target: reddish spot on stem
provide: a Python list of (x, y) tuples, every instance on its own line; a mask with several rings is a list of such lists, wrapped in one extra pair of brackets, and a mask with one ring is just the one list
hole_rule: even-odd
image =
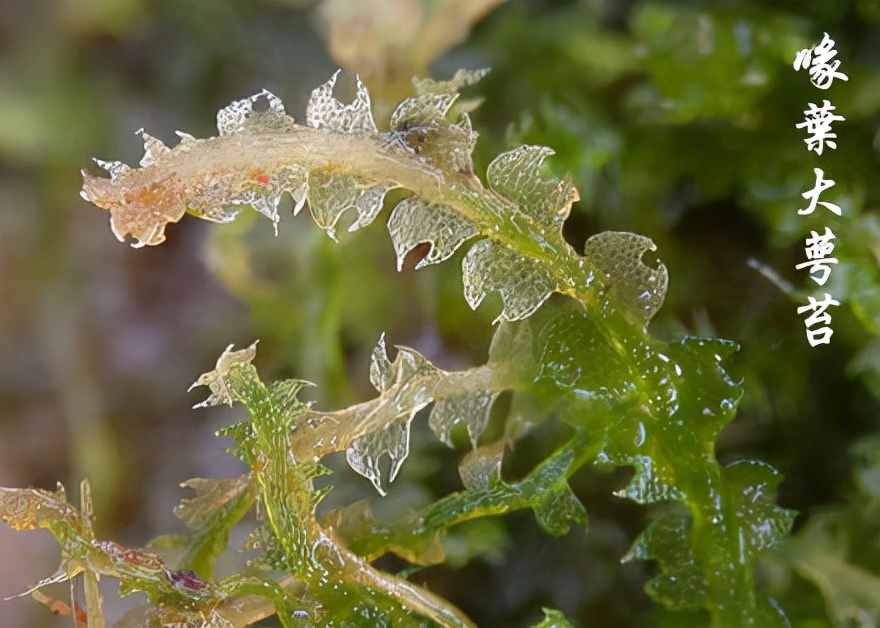
[(193, 590), (198, 590), (207, 586), (207, 582), (198, 577), (193, 571), (189, 570), (168, 571), (169, 580), (177, 587)]

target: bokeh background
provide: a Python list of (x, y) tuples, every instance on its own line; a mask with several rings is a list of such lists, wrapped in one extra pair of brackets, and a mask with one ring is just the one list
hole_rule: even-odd
[[(241, 470), (213, 432), (242, 414), (236, 409), (189, 410), (204, 394), (186, 390), (230, 342), (242, 346), (260, 338), (259, 368), (266, 378), (300, 377), (318, 383), (312, 398), (325, 409), (368, 399), (367, 355), (383, 330), (391, 343), (412, 345), (445, 369), (483, 362), (496, 316), (491, 303), (472, 313), (463, 301), (458, 263), (398, 274), (381, 221), (334, 244), (304, 216), (282, 219), (279, 237), (253, 212), (222, 228), (189, 217), (170, 229), (161, 247), (134, 250), (111, 236), (106, 213), (79, 199), (80, 174), (94, 156), (135, 164), (140, 157), (139, 127), (171, 144), (177, 128), (201, 138), (215, 133), (214, 113), (231, 101), (266, 88), (282, 97), (290, 114), (301, 118), (309, 92), (339, 67), (362, 75), (373, 96), (380, 127), (415, 75), (446, 79), (459, 67), (492, 67), (492, 74), (467, 92), (480, 140), (475, 157), (479, 173), (496, 153), (523, 142), (556, 148), (548, 167), (559, 175), (570, 172), (581, 194), (564, 233), (575, 247), (605, 229), (635, 231), (653, 238), (672, 277), (666, 303), (651, 332), (668, 340), (694, 333), (733, 339), (743, 347), (731, 367), (746, 387), (739, 416), (717, 444), (722, 462), (747, 457), (768, 461), (785, 475), (778, 501), (801, 513), (791, 544), (767, 560), (764, 578), (798, 626), (843, 625), (852, 617), (880, 623), (880, 155), (880, 3), (875, 0), (800, 1), (486, 0), (213, 0), (3, 0), (0, 4), (0, 485), (53, 488), (61, 480), (75, 499), (81, 478), (93, 484), (97, 535), (139, 547), (160, 533), (185, 531), (171, 511), (183, 495), (177, 484), (191, 477), (230, 477)], [(529, 513), (475, 525), (449, 541), (450, 566), (426, 570), (419, 576), (485, 626), (518, 626), (538, 620), (540, 606), (557, 607), (582, 626), (656, 625), (642, 587), (653, 566), (617, 563), (651, 513), (610, 496), (626, 476), (584, 470), (573, 481), (591, 516), (590, 528), (555, 540), (542, 534)], [(457, 488), (455, 462), (461, 454), (439, 445), (416, 420), (412, 454), (389, 497), (379, 502), (366, 482), (338, 464), (330, 505), (370, 496), (379, 514), (422, 505)], [(837, 235), (836, 265), (827, 289), (844, 305), (832, 311), (833, 344), (811, 349), (797, 308), (811, 291), (802, 270), (804, 236), (829, 224)], [(14, 533), (3, 524), (0, 528), (0, 599), (17, 593), (56, 570), (60, 550), (46, 532)], [(791, 67), (795, 52), (820, 40), (830, 32), (848, 80), (823, 93)], [(826, 97), (838, 108), (838, 148), (817, 158), (803, 144), (802, 110)], [(838, 184), (822, 196), (842, 207), (844, 217), (796, 215), (817, 163)], [(28, 598), (0, 603), (2, 626), (67, 625)], [(534, 463), (553, 441), (552, 423), (518, 450), (512, 472)], [(110, 619), (139, 601), (114, 599), (113, 583), (104, 583)], [(834, 565), (834, 578), (810, 577), (814, 565)]]

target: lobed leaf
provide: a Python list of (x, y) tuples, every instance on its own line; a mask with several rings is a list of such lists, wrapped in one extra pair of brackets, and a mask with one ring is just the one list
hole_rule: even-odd
[[(418, 352), (405, 347), (397, 347), (398, 352), (393, 362), (388, 359), (383, 335), (371, 355), (370, 380), (379, 393), (377, 398), (334, 412), (308, 410), (299, 421), (298, 430), (292, 442), (292, 451), (297, 458), (317, 460), (329, 453), (343, 450), (351, 468), (371, 481), (380, 494), (385, 494), (385, 484), (395, 478), (408, 454), (410, 425), (417, 412), (435, 402), (429, 423), (440, 439), (448, 443), (448, 432), (458, 423), (464, 423), (474, 445), (485, 428), (492, 403), (504, 386), (493, 375), (511, 370), (508, 361), (499, 355), (486, 366), (452, 373), (437, 368)], [(387, 473), (383, 468), (383, 460), (387, 456), (389, 463)]]
[(489, 240), (481, 240), (473, 246), (465, 257), (462, 266), (466, 302), (475, 310), (489, 292), (499, 291), (503, 302), (502, 313), (493, 321), (514, 321), (526, 318), (534, 312), (557, 288), (552, 276), (552, 271), (545, 266), (501, 244), (496, 244)]
[[(649, 239), (631, 234), (601, 234), (589, 240), (584, 258), (576, 254), (562, 237), (561, 227), (578, 195), (570, 180), (543, 177), (542, 162), (553, 150), (529, 144), (499, 155), (487, 168), (488, 188), (474, 174), (472, 154), (477, 137), (465, 112), (453, 120), (448, 119), (463, 87), (479, 80), (486, 70), (460, 71), (448, 81), (415, 80), (416, 95), (403, 100), (392, 113), (389, 131), (379, 132), (374, 122), (368, 92), (358, 78), (355, 99), (346, 105), (333, 96), (337, 74), (313, 92), (306, 109), (306, 125), (295, 124), (278, 98), (266, 90), (231, 104), (218, 113), (218, 137), (200, 140), (183, 133), (179, 144), (172, 149), (144, 133), (145, 154), (137, 170), (118, 162), (97, 162), (110, 173), (110, 180), (84, 174), (82, 197), (110, 211), (112, 230), (120, 240), (133, 235), (136, 246), (161, 244), (167, 224), (178, 221), (186, 212), (217, 222), (230, 222), (246, 203), (278, 224), (281, 195), (291, 193), (296, 214), (308, 199), (312, 220), (334, 240), (341, 216), (351, 209), (357, 215), (348, 228), (351, 232), (375, 221), (388, 191), (401, 186), (413, 193), (393, 209), (388, 225), (400, 269), (408, 252), (423, 242), (432, 245), (418, 267), (445, 261), (468, 239), (479, 238), (463, 261), (465, 297), (476, 308), (489, 292), (499, 291), (504, 306), (496, 321), (519, 320), (530, 316), (553, 291), (567, 294), (587, 305), (610, 295), (646, 325), (666, 295), (666, 272), (662, 265), (653, 268), (642, 263), (642, 255), (655, 247)], [(255, 103), (266, 100), (266, 110), (256, 110)]]
[(408, 197), (396, 205), (391, 214), (387, 225), (397, 257), (397, 268), (401, 271), (406, 255), (423, 242), (431, 245), (429, 252), (416, 265), (417, 269), (428, 265), (440, 263), (452, 256), (462, 243), (479, 234), (479, 229), (471, 222), (453, 210), (443, 205), (429, 202), (418, 197)]
[(596, 269), (610, 279), (610, 286), (617, 300), (639, 314), (645, 323), (649, 322), (661, 307), (665, 297), (668, 281), (668, 272), (662, 264), (652, 267), (644, 263), (642, 258), (645, 252), (657, 250), (655, 244), (648, 238), (640, 235), (624, 232), (604, 232), (590, 237), (585, 244), (585, 255), (592, 260)]
[(83, 483), (84, 506), (81, 512), (68, 502), (63, 487), (54, 492), (38, 489), (0, 488), (0, 518), (17, 530), (44, 528), (50, 531), (62, 547), (61, 565), (55, 574), (41, 581), (23, 595), (28, 594), (45, 585), (70, 580), (80, 574), (84, 575), (89, 626), (103, 626), (100, 596), (97, 589), (97, 579), (102, 576), (118, 579), (121, 595), (143, 592), (152, 604), (152, 616), (163, 625), (192, 625), (243, 626), (250, 622), (239, 622), (231, 620), (230, 607), (242, 603), (237, 586), (230, 583), (216, 583), (202, 579), (189, 570), (172, 568), (156, 553), (126, 547), (114, 542), (97, 540), (91, 528), (91, 509), (88, 485)]
[(454, 426), (460, 423), (465, 425), (473, 448), (477, 449), (477, 441), (488, 423), (491, 408), (500, 391), (496, 390), (483, 390), (472, 393), (447, 397), (438, 401), (432, 410), (428, 422), (431, 429), (439, 439), (451, 447), (452, 443), (450, 435)]
[(182, 483), (181, 487), (195, 489), (196, 497), (182, 499), (180, 505), (174, 509), (174, 514), (196, 533), (182, 562), (182, 567), (191, 570), (205, 579), (212, 579), (214, 563), (221, 553), (227, 548), (230, 531), (252, 507), (256, 496), (256, 487), (251, 476), (246, 474), (237, 478), (226, 480), (212, 480), (200, 478), (194, 478)]
[[(332, 624), (358, 614), (380, 623), (388, 621), (401, 625), (416, 625), (422, 616), (445, 625), (465, 626), (470, 623), (458, 610), (415, 585), (378, 571), (347, 548), (330, 528), (318, 521), (314, 510), (329, 490), (315, 490), (313, 479), (330, 472), (310, 457), (292, 455), (298, 431), (308, 426), (312, 411), (295, 397), (306, 382), (294, 380), (268, 387), (259, 378), (249, 359), (233, 361), (220, 359), (216, 370), (204, 378), (208, 383), (222, 380), (224, 389), (235, 400), (248, 408), (252, 418), (220, 432), (237, 440), (237, 454), (251, 467), (265, 521), (258, 534), (252, 537), (263, 551), (261, 561), (266, 567), (291, 574), (306, 586), (296, 598), (288, 595), (277, 599), (279, 620), (285, 625), (299, 625), (304, 618), (313, 623)], [(378, 355), (376, 361), (394, 377), (388, 381), (400, 381), (405, 386), (411, 376), (426, 368), (427, 361), (411, 351), (401, 352), (394, 363), (382, 365)]]
[(245, 349), (237, 351), (231, 351), (234, 345), (230, 344), (219, 357), (213, 370), (203, 374), (188, 388), (188, 392), (194, 388), (202, 386), (208, 386), (211, 392), (210, 396), (202, 402), (193, 406), (193, 409), (224, 404), (232, 406), (234, 401), (227, 383), (228, 374), (234, 366), (241, 366), (250, 364), (256, 355), (256, 347), (258, 340)]
[(644, 503), (673, 500), (687, 506), (687, 519), (675, 511), (655, 521), (635, 543), (628, 558), (656, 558), (664, 571), (647, 589), (657, 600), (673, 608), (709, 610), (716, 625), (775, 625), (781, 620), (764, 617), (773, 604), (755, 594), (753, 568), (757, 553), (778, 543), (790, 529), (794, 514), (776, 507), (773, 499), (780, 477), (771, 467), (746, 461), (723, 468), (713, 456), (714, 443), (721, 430), (732, 419), (741, 393), (740, 385), (728, 375), (721, 362), (735, 347), (726, 341), (687, 338), (678, 343), (664, 343), (641, 333), (620, 313), (608, 307), (598, 318), (576, 309), (547, 316), (534, 341), (538, 357), (537, 387), (558, 398), (567, 421), (580, 427), (599, 431), (602, 444), (596, 460), (598, 464), (635, 467), (631, 483), (617, 494)]
[(545, 615), (544, 619), (540, 623), (535, 624), (534, 628), (571, 628), (572, 625), (559, 610), (544, 608), (543, 611)]
[(494, 191), (516, 203), (540, 223), (549, 229), (561, 232), (562, 225), (569, 215), (572, 204), (579, 199), (579, 195), (570, 180), (543, 179), (539, 175), (540, 169), (546, 157), (554, 154), (553, 150), (547, 147), (525, 145), (500, 155), (491, 162), (487, 170), (487, 180)]

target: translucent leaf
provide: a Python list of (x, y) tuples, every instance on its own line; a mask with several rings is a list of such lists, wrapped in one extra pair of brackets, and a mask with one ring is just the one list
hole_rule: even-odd
[(429, 127), (439, 119), (443, 119), (459, 96), (456, 92), (429, 93), (406, 99), (399, 104), (391, 116), (390, 125), (393, 129), (401, 130), (421, 126)]
[(675, 486), (673, 477), (663, 477), (654, 470), (655, 466), (651, 457), (647, 456), (634, 456), (627, 461), (635, 467), (636, 471), (630, 483), (625, 489), (614, 492), (617, 496), (627, 498), (642, 504), (646, 504), (683, 499), (685, 496), (683, 492)]
[[(349, 209), (354, 209), (359, 216), (350, 227), (350, 231), (369, 225), (381, 210), (385, 195), (391, 186), (381, 185), (371, 185), (361, 178), (355, 176), (312, 173), (308, 197), (311, 214), (316, 224), (327, 232), (330, 237), (335, 239), (336, 224), (343, 213)], [(338, 73), (338, 70), (326, 83), (313, 91), (307, 106), (306, 123), (313, 128), (325, 128), (341, 133), (376, 133), (376, 128), (372, 115), (369, 95), (364, 85), (357, 78), (357, 92), (353, 102), (345, 105), (332, 96)]]
[[(254, 170), (243, 182), (237, 183), (230, 181), (230, 175), (215, 176), (205, 181), (200, 191), (194, 195), (188, 209), (193, 214), (213, 221), (223, 223), (231, 221), (238, 213), (237, 205), (249, 205), (273, 221), (276, 233), (279, 217), (278, 206), (285, 191), (291, 194), (295, 201), (294, 213), (298, 213), (304, 203), (308, 189), (308, 169), (295, 164), (289, 164), (271, 171)], [(260, 93), (232, 103), (218, 112), (217, 123), (220, 136), (255, 135), (292, 132), (296, 126), (292, 117), (287, 116), (281, 100), (265, 88)], [(259, 111), (254, 109), (254, 105), (263, 98), (269, 104), (266, 110)], [(229, 190), (237, 185), (242, 189), (231, 196)], [(236, 173), (232, 178), (241, 176)]]
[(430, 203), (418, 197), (413, 196), (405, 199), (396, 205), (392, 212), (387, 225), (397, 257), (397, 268), (401, 271), (406, 255), (420, 244), (426, 242), (431, 244), (431, 248), (425, 257), (417, 263), (416, 268), (439, 263), (451, 257), (463, 242), (479, 233), (476, 226), (457, 212), (443, 205)]
[(588, 238), (585, 247), (585, 253), (595, 268), (613, 280), (612, 289), (619, 301), (631, 308), (647, 324), (660, 308), (665, 298), (668, 279), (668, 274), (664, 265), (658, 264), (655, 269), (643, 263), (642, 256), (646, 251), (656, 251), (656, 246), (649, 238), (635, 234), (623, 232), (604, 232)]
[(174, 510), (174, 514), (197, 533), (188, 545), (188, 550), (182, 562), (184, 568), (192, 570), (204, 578), (212, 579), (214, 563), (223, 551), (227, 549), (229, 534), (231, 530), (251, 508), (256, 497), (256, 489), (251, 474), (246, 474), (237, 478), (226, 480), (191, 479), (181, 484), (182, 487), (195, 489), (197, 494), (195, 498), (184, 498)]
[[(96, 158), (92, 160), (99, 166), (108, 172), (111, 176), (111, 180), (115, 180), (121, 175), (131, 170), (131, 168), (125, 163), (118, 161), (105, 161)], [(81, 196), (86, 200), (89, 200), (85, 194), (81, 192)]]
[(472, 177), (474, 172), (472, 155), (478, 135), (472, 128), (469, 117), (463, 113), (457, 123), (441, 119), (428, 125), (420, 125), (414, 122), (405, 120), (392, 130), (382, 135), (383, 144), (389, 152), (397, 153), (404, 152), (416, 156), (425, 170), (436, 176), (442, 177), (444, 172)]
[(376, 346), (371, 353), (370, 374), (370, 380), (372, 384), (378, 392), (383, 393), (390, 388), (394, 383), (394, 374), (390, 360), (388, 359), (384, 333), (382, 333)]
[(741, 527), (741, 538), (745, 545), (744, 549), (753, 555), (778, 544), (790, 531), (797, 513), (791, 510), (780, 508), (775, 501), (776, 490), (783, 478), (774, 468), (765, 463), (754, 461), (740, 461), (724, 467), (723, 472), (737, 522)]
[(465, 488), (470, 491), (486, 491), (501, 481), (501, 467), (507, 441), (503, 439), (489, 445), (473, 449), (462, 460), (459, 464), (459, 475)]
[(629, 551), (623, 558), (621, 562), (655, 559), (661, 564), (662, 572), (650, 580), (646, 586), (646, 590), (652, 598), (669, 608), (680, 610), (701, 610), (704, 606), (707, 590), (704, 573), (695, 560), (688, 542), (688, 535), (690, 527), (690, 517), (680, 508), (669, 508), (658, 515), (638, 537)]
[(489, 349), (489, 362), (492, 366), (493, 373), (498, 373), (499, 381), (518, 381), (525, 377), (529, 381), (533, 380), (537, 366), (533, 349), (533, 335), (532, 326), (527, 322), (503, 322), (496, 326)]
[(295, 202), (294, 213), (298, 213), (304, 204), (309, 190), (308, 171), (300, 166), (290, 166), (278, 170), (270, 174), (257, 174), (249, 184), (234, 198), (226, 199), (230, 206), (222, 206), (223, 199), (214, 198), (210, 186), (190, 204), (189, 211), (201, 217), (222, 223), (229, 222), (237, 215), (238, 211), (235, 207), (239, 205), (249, 205), (272, 221), (277, 236), (277, 224), (280, 219), (278, 208), (283, 194), (289, 191)]
[(137, 132), (143, 138), (144, 144), (144, 154), (140, 161), (140, 167), (148, 167), (156, 165), (165, 157), (170, 153), (170, 148), (156, 138), (149, 135), (142, 129)]
[(540, 500), (534, 507), (535, 516), (541, 528), (549, 534), (556, 536), (566, 535), (572, 525), (586, 525), (588, 520), (586, 510), (583, 505), (574, 494), (566, 480), (562, 479), (542, 492)]
[(465, 257), (462, 264), (465, 298), (472, 309), (476, 309), (490, 291), (499, 291), (503, 301), (503, 309), (495, 321), (515, 321), (528, 317), (545, 301), (556, 288), (556, 284), (545, 267), (536, 260), (520, 254), (503, 245), (487, 240), (481, 240), (473, 246)]
[(555, 609), (543, 608), (545, 616), (541, 623), (535, 624), (534, 628), (572, 628), (573, 625), (566, 619), (563, 613)]
[(441, 173), (445, 171), (468, 175), (473, 175), (472, 153), (478, 136), (472, 129), (469, 117), (464, 112), (455, 123), (445, 118), (459, 96), (460, 86), (478, 81), (485, 71), (459, 71), (453, 79), (448, 81), (414, 80), (418, 95), (407, 99), (400, 103), (391, 116), (391, 131), (383, 135), (386, 145), (391, 149), (401, 149), (419, 156), (420, 160)]
[[(286, 115), (284, 107), (280, 99), (266, 89), (250, 97), (236, 101), (221, 109), (217, 115), (217, 127), (220, 136), (225, 136), (249, 134), (259, 135), (289, 131), (294, 128), (294, 119)], [(263, 111), (254, 110), (254, 106), (260, 99), (265, 99), (268, 105), (268, 109)]]
[(438, 401), (432, 410), (429, 419), (429, 426), (438, 438), (449, 446), (453, 446), (450, 435), (452, 430), (456, 424), (462, 423), (466, 426), (473, 449), (477, 448), (477, 441), (488, 423), (491, 408), (500, 391), (486, 390), (464, 395), (447, 397)]
[(435, 367), (419, 353), (404, 347), (398, 347), (398, 353), (393, 363), (387, 359), (383, 334), (373, 352), (371, 362), (371, 380), (376, 388), (386, 396), (374, 404), (369, 404), (357, 409), (354, 419), (369, 417), (373, 425), (369, 428), (360, 430), (359, 434), (351, 439), (346, 449), (346, 458), (351, 468), (371, 481), (378, 491), (384, 495), (380, 460), (386, 454), (390, 460), (389, 482), (395, 478), (409, 451), (409, 426), (415, 414), (433, 400), (431, 396), (432, 380), (443, 372)]
[(409, 453), (409, 443), (410, 423), (415, 413), (405, 419), (390, 424), (383, 430), (373, 430), (363, 436), (353, 439), (346, 451), (346, 460), (351, 468), (371, 481), (380, 494), (385, 495), (386, 491), (382, 487), (382, 471), (379, 466), (382, 455), (387, 455), (391, 464), (387, 482), (392, 482)]
[(231, 368), (235, 366), (250, 364), (256, 354), (256, 345), (260, 341), (256, 341), (246, 349), (235, 351), (231, 351), (234, 345), (230, 344), (224, 351), (218, 359), (214, 370), (204, 373), (189, 387), (188, 391), (200, 386), (208, 386), (212, 394), (206, 400), (193, 406), (194, 409), (222, 404), (233, 405), (233, 398), (227, 384), (227, 377)]
[(423, 125), (429, 127), (445, 117), (459, 96), (459, 92), (462, 87), (476, 83), (489, 72), (485, 69), (480, 70), (459, 70), (451, 80), (445, 81), (438, 81), (430, 79), (413, 79), (417, 95), (404, 100), (400, 103), (391, 116), (390, 125), (393, 129), (400, 129), (404, 126), (415, 127)]
[(350, 209), (354, 209), (358, 216), (348, 229), (350, 232), (373, 223), (382, 208), (385, 195), (391, 187), (386, 185), (370, 186), (358, 177), (347, 175), (328, 175), (320, 173), (312, 173), (309, 180), (308, 195), (309, 208), (313, 219), (318, 226), (326, 231), (331, 238), (336, 239), (336, 226), (343, 213)]
[(491, 162), (487, 170), (487, 178), (490, 185), (496, 192), (517, 203), (520, 209), (547, 227), (556, 230), (561, 230), (562, 224), (568, 216), (572, 204), (579, 199), (578, 192), (569, 180), (542, 179), (539, 174), (540, 168), (546, 156), (555, 154), (553, 150), (546, 147), (525, 145), (500, 155)]
[[(345, 451), (350, 467), (373, 483), (380, 492), (384, 494), (385, 475), (381, 459), (387, 455), (390, 465), (387, 482), (394, 479), (409, 451), (409, 430), (412, 419), (417, 412), (434, 401), (439, 407), (433, 424), (440, 431), (450, 428), (458, 422), (465, 422), (474, 441), (483, 430), (490, 404), (504, 385), (495, 382), (494, 372), (514, 372), (515, 368), (507, 364), (505, 357), (511, 355), (512, 349), (498, 352), (491, 365), (450, 373), (436, 367), (417, 351), (400, 346), (393, 362), (387, 358), (384, 334), (372, 352), (370, 367), (370, 380), (380, 394), (374, 399), (334, 412), (308, 411), (297, 418), (297, 429), (291, 445), (293, 454), (297, 459), (319, 459), (332, 452)], [(444, 402), (454, 397), (450, 405)]]
[(306, 107), (306, 122), (308, 126), (315, 128), (328, 128), (341, 133), (351, 133), (355, 132), (376, 133), (377, 129), (372, 116), (369, 93), (358, 77), (356, 78), (357, 88), (355, 99), (350, 104), (345, 105), (332, 96), (339, 70), (325, 83), (313, 91)]
[(461, 69), (457, 70), (453, 77), (447, 80), (439, 80), (427, 78), (414, 78), (413, 83), (419, 95), (450, 93), (457, 93), (463, 88), (477, 83), (491, 71), (487, 68), (480, 69)]

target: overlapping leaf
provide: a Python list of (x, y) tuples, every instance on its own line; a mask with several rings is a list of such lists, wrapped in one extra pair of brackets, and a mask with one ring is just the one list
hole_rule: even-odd
[[(237, 441), (236, 453), (251, 467), (265, 521), (258, 534), (252, 537), (263, 551), (261, 562), (271, 569), (292, 574), (306, 586), (301, 596), (284, 596), (277, 599), (279, 617), (284, 625), (295, 625), (295, 617), (306, 618), (313, 623), (331, 624), (358, 615), (379, 622), (390, 622), (401, 625), (415, 625), (423, 618), (454, 626), (469, 625), (460, 612), (415, 585), (378, 571), (347, 548), (333, 532), (332, 527), (325, 527), (316, 518), (315, 509), (328, 490), (315, 490), (313, 479), (329, 472), (312, 457), (294, 457), (294, 442), (300, 429), (308, 429), (308, 422), (317, 418), (307, 405), (297, 400), (297, 394), (306, 382), (290, 380), (268, 387), (260, 380), (248, 356), (241, 360), (228, 359), (236, 354), (227, 348), (216, 369), (198, 380), (208, 386), (214, 381), (210, 404), (220, 404), (225, 400), (214, 392), (220, 379), (231, 398), (249, 408), (251, 418), (221, 431)], [(379, 386), (387, 391), (410, 382), (415, 374), (434, 368), (413, 352), (401, 352), (401, 356), (392, 364), (376, 359), (372, 375)]]
[[(657, 520), (634, 545), (630, 558), (656, 558), (664, 570), (648, 589), (656, 599), (673, 608), (707, 608), (718, 625), (749, 625), (760, 618), (767, 625), (777, 625), (782, 619), (768, 610), (770, 603), (755, 597), (752, 569), (757, 553), (779, 542), (790, 529), (794, 513), (776, 507), (773, 496), (780, 477), (771, 467), (752, 462), (722, 467), (713, 456), (714, 439), (733, 417), (741, 392), (740, 385), (727, 374), (721, 362), (735, 347), (729, 342), (691, 338), (670, 345), (636, 333), (620, 312), (607, 307), (600, 318), (576, 311), (549, 316), (536, 341), (541, 366), (535, 384), (565, 401), (565, 416), (571, 423), (603, 432), (603, 443), (596, 460), (601, 464), (628, 465), (636, 469), (630, 484), (617, 494), (644, 503), (675, 501), (683, 503), (689, 512), (687, 519), (674, 512)], [(595, 409), (604, 407), (615, 415), (612, 421), (605, 417), (594, 425)], [(640, 373), (639, 379), (631, 379), (626, 373)], [(689, 520), (700, 522), (692, 530)]]
[(252, 477), (248, 474), (229, 480), (219, 480), (195, 478), (185, 482), (180, 486), (196, 490), (196, 497), (183, 499), (173, 512), (196, 534), (188, 544), (188, 550), (182, 562), (182, 567), (192, 571), (205, 579), (214, 579), (214, 563), (221, 553), (227, 549), (230, 531), (252, 507), (256, 496), (256, 487)]
[[(354, 175), (334, 174), (316, 172), (311, 175), (308, 199), (311, 214), (317, 225), (326, 231), (334, 239), (336, 224), (343, 213), (349, 209), (355, 209), (358, 218), (350, 225), (349, 232), (372, 223), (382, 208), (385, 195), (392, 185), (371, 185), (365, 178)], [(306, 124), (312, 128), (324, 129), (343, 134), (366, 134), (375, 135), (377, 131), (372, 115), (369, 94), (358, 78), (356, 96), (352, 103), (345, 105), (331, 95), (339, 72), (336, 72), (328, 82), (314, 90), (308, 103), (306, 113)]]
[(432, 245), (429, 251), (416, 265), (417, 269), (432, 264), (437, 264), (451, 257), (462, 243), (479, 234), (479, 229), (470, 221), (463, 217), (457, 212), (441, 204), (431, 203), (419, 197), (409, 197), (396, 205), (391, 214), (388, 223), (388, 228), (396, 254), (398, 270), (402, 269), (405, 256), (423, 242)]
[[(579, 194), (568, 179), (547, 178), (541, 172), (544, 159), (554, 151), (546, 147), (525, 145), (500, 155), (487, 167), (487, 188), (474, 173), (472, 154), (477, 137), (465, 112), (450, 120), (460, 89), (479, 80), (486, 72), (461, 70), (450, 81), (415, 80), (416, 95), (402, 100), (391, 116), (389, 131), (378, 132), (372, 115), (369, 93), (358, 79), (354, 101), (345, 105), (333, 96), (337, 75), (313, 91), (307, 107), (305, 125), (298, 125), (286, 114), (280, 99), (267, 91), (231, 104), (217, 114), (219, 137), (200, 141), (185, 134), (173, 150), (144, 133), (145, 155), (138, 170), (117, 162), (97, 162), (111, 174), (110, 180), (84, 174), (83, 197), (110, 211), (113, 231), (121, 239), (132, 234), (137, 245), (162, 243), (166, 224), (178, 221), (185, 211), (216, 222), (229, 222), (246, 203), (278, 224), (281, 195), (291, 193), (297, 213), (307, 199), (313, 220), (334, 239), (340, 219), (350, 209), (356, 214), (349, 231), (374, 222), (390, 189), (401, 186), (413, 193), (393, 209), (388, 224), (398, 263), (421, 242), (431, 245), (418, 267), (447, 260), (467, 239), (479, 238), (463, 261), (465, 297), (476, 308), (488, 293), (499, 292), (503, 306), (497, 321), (528, 318), (553, 292), (563, 292), (588, 305), (598, 290), (611, 289), (621, 304), (646, 324), (665, 298), (666, 269), (647, 266), (640, 258), (655, 246), (646, 238), (629, 234), (605, 234), (589, 240), (585, 257), (578, 256), (562, 238), (561, 228)], [(265, 100), (265, 110), (254, 107)]]
[[(484, 206), (482, 215), (464, 216), (461, 211), (416, 197), (405, 199), (393, 210), (388, 225), (400, 268), (405, 256), (421, 242), (431, 243), (431, 249), (416, 267), (437, 263), (449, 258), (462, 243), (476, 235), (491, 238), (478, 241), (470, 250), (463, 263), (465, 295), (471, 308), (476, 308), (488, 292), (499, 291), (504, 307), (497, 320), (518, 320), (529, 316), (558, 286), (552, 268), (506, 243), (500, 225), (511, 219), (525, 222), (543, 237), (562, 245), (561, 227), (578, 195), (570, 181), (541, 178), (540, 169), (544, 158), (554, 152), (549, 147), (523, 146), (498, 156), (488, 167), (487, 179), (493, 194)], [(457, 97), (460, 85), (478, 79), (479, 75), (460, 74), (450, 82), (421, 81), (416, 83), (420, 95), (402, 102), (391, 118), (401, 145), (411, 147), (434, 164), (441, 163), (441, 169), (468, 175), (473, 173), (471, 154), (476, 137), (465, 114), (458, 123), (445, 122), (445, 117)]]
[[(346, 421), (334, 438), (340, 448), (345, 447), (347, 461), (354, 470), (370, 480), (379, 491), (384, 494), (381, 460), (386, 455), (389, 459), (388, 482), (393, 481), (409, 451), (410, 423), (417, 412), (432, 402), (436, 402), (429, 419), (429, 425), (441, 440), (451, 445), (449, 433), (456, 424), (464, 423), (474, 445), (485, 427), (491, 405), (500, 390), (492, 388), (485, 378), (485, 368), (451, 374), (432, 365), (424, 356), (409, 348), (400, 347), (393, 363), (388, 359), (383, 335), (373, 352), (370, 369), (370, 378), (380, 395), (377, 399), (350, 408), (342, 413), (336, 413), (336, 421)], [(453, 378), (459, 389), (448, 384)]]
[(86, 584), (88, 622), (90, 626), (103, 626), (100, 597), (97, 591), (97, 579), (102, 576), (118, 579), (123, 596), (139, 591), (145, 593), (152, 603), (151, 617), (164, 625), (203, 625), (206, 621), (211, 625), (234, 627), (249, 624), (233, 620), (228, 604), (231, 600), (243, 604), (235, 584), (206, 581), (190, 571), (171, 569), (159, 555), (148, 551), (125, 547), (114, 542), (97, 540), (92, 529), (88, 485), (83, 484), (83, 494), (86, 502), (81, 512), (68, 502), (63, 487), (54, 492), (38, 489), (20, 489), (0, 488), (0, 518), (17, 530), (48, 529), (63, 547), (61, 565), (56, 573), (38, 583), (29, 593), (45, 585), (69, 580), (84, 573)]

